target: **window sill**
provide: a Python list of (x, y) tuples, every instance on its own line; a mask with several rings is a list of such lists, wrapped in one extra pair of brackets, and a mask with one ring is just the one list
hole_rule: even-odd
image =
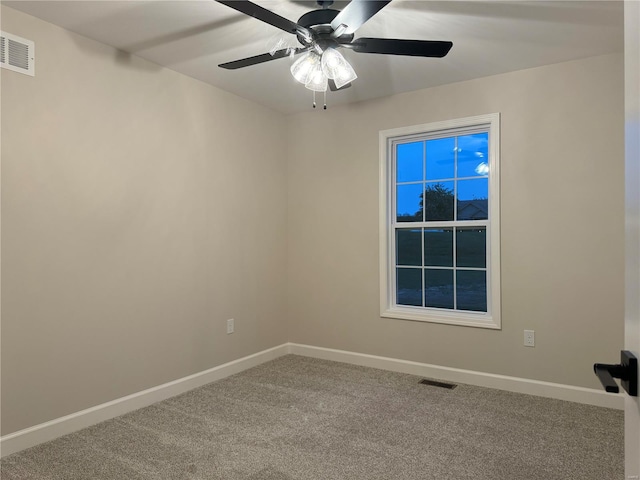
[(501, 330), (499, 320), (494, 318), (490, 315), (482, 313), (470, 313), (430, 311), (426, 312), (420, 308), (404, 307), (393, 307), (381, 311), (380, 317), (388, 318), (444, 324)]

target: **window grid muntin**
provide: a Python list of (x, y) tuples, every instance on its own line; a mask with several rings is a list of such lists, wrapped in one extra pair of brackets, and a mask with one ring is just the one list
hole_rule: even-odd
[[(457, 209), (458, 187), (458, 134), (454, 138), (454, 178), (455, 176), (454, 185), (454, 216), (453, 221), (457, 223), (457, 215), (458, 207)], [(454, 266), (456, 262), (455, 247), (456, 249), (455, 240), (455, 234), (454, 237)], [(454, 273), (454, 293), (455, 291), (456, 279)], [(454, 299), (454, 308), (457, 303)]]
[[(425, 269), (425, 241), (424, 228), (420, 228), (421, 251), (422, 265), (421, 277), (422, 283), (422, 307), (426, 307), (426, 292)], [(422, 142), (425, 146), (423, 150), (423, 160), (426, 153), (426, 142)], [(426, 170), (426, 161), (423, 161), (424, 169)], [(423, 207), (423, 221), (425, 216), (424, 209)], [(425, 173), (425, 179), (426, 177), (426, 172)]]
[(468, 176), (466, 177), (457, 177), (445, 178), (436, 180), (416, 181), (397, 182), (396, 184), (401, 186), (404, 185), (416, 184), (427, 183), (437, 183), (454, 181), (471, 180), (475, 180), (485, 178), (484, 176)]

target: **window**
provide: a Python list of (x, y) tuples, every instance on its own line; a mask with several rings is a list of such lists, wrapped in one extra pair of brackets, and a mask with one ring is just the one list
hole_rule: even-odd
[(395, 318), (500, 329), (499, 188), (499, 113), (384, 131), (380, 132), (380, 194), (381, 316)]

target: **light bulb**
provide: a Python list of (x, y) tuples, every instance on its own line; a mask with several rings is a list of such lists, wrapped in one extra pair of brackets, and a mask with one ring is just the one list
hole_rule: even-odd
[(344, 59), (340, 53), (336, 50), (332, 48), (329, 48), (323, 53), (322, 60), (323, 69), (331, 71), (340, 65), (341, 61), (344, 61)]
[(317, 53), (310, 51), (298, 59), (291, 67), (290, 71), (295, 80), (303, 84), (308, 83), (310, 75), (314, 69), (315, 66), (320, 64), (320, 57)]
[(338, 89), (356, 79), (357, 77), (354, 70), (344, 57), (334, 48), (327, 48), (324, 52), (321, 59), (322, 70), (327, 78), (333, 79)]
[(305, 87), (311, 90), (318, 92), (326, 92), (328, 85), (328, 78), (324, 73), (320, 64), (316, 63), (309, 74), (307, 84), (306, 82)]

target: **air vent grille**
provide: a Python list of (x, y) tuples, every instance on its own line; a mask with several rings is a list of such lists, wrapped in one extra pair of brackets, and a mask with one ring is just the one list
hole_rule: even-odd
[(8, 44), (8, 50), (9, 64), (26, 70), (30, 69), (29, 68), (29, 46), (11, 39), (9, 39)]
[(453, 389), (458, 385), (438, 381), (426, 379), (422, 379), (419, 383), (430, 386), (433, 386), (448, 389)]
[(7, 69), (32, 76), (35, 76), (35, 47), (34, 42), (5, 32), (0, 32), (0, 66)]

